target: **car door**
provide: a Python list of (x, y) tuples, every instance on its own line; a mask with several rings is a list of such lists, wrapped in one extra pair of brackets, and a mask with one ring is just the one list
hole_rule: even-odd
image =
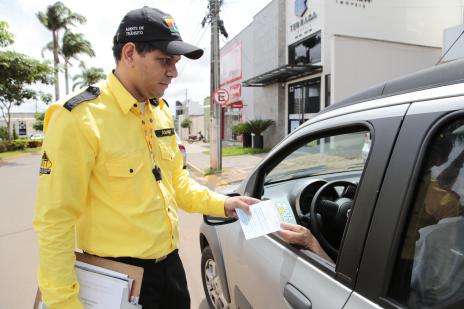
[[(238, 308), (342, 308), (350, 295), (354, 286), (366, 234), (377, 195), (395, 138), (409, 104), (398, 105), (357, 112), (326, 119), (309, 125), (297, 131), (276, 147), (256, 169), (245, 184), (241, 186), (242, 193), (264, 199), (286, 198), (292, 206), (299, 222), (303, 224), (301, 209), (307, 209), (308, 205), (298, 205), (298, 201), (311, 202), (301, 198), (308, 184), (312, 185), (318, 181), (331, 181), (339, 179), (355, 182), (358, 186), (350, 212), (346, 214), (348, 222), (341, 232), (338, 247), (339, 252), (331, 262), (310, 251), (294, 245), (289, 245), (275, 233), (245, 241), (239, 222), (218, 226), (216, 230), (221, 243), (232, 305)], [(283, 170), (289, 166), (298, 167), (295, 169), (289, 168), (289, 175), (295, 176), (295, 171), (299, 170), (301, 176), (273, 181), (268, 180), (285, 162), (290, 163)], [(343, 158), (343, 163), (338, 162), (340, 169), (334, 171), (334, 164), (327, 161), (317, 163), (314, 155), (328, 154)], [(369, 155), (366, 163), (362, 158), (366, 156), (366, 142), (370, 144)], [(353, 171), (347, 166), (358, 166)], [(301, 169), (307, 169), (307, 173), (301, 173)], [(371, 139), (366, 141), (366, 133)], [(292, 160), (297, 157), (305, 160)]]
[(399, 134), (378, 200), (375, 210), (361, 263), (355, 291), (347, 302), (346, 308), (371, 308), (377, 306), (389, 308), (464, 308), (464, 220), (463, 216), (464, 186), (464, 97), (453, 97), (414, 103), (411, 105)]

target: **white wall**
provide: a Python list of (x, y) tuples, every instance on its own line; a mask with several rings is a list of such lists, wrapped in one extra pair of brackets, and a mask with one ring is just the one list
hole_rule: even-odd
[(442, 47), (442, 37), (444, 29), (463, 23), (463, 8), (464, 4), (462, 0), (374, 0), (357, 7), (349, 3), (357, 3), (356, 0), (332, 0), (327, 2), (324, 30), (328, 33), (340, 35), (368, 38), (420, 45)]
[(332, 95), (335, 102), (353, 94), (385, 81), (432, 66), (436, 63), (440, 56), (441, 48), (423, 47), (419, 46), (356, 38), (336, 36), (332, 38), (332, 48), (333, 52), (332, 63), (332, 78), (333, 90)]

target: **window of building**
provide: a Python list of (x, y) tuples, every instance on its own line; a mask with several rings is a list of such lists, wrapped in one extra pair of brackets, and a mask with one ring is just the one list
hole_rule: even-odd
[(388, 296), (408, 308), (462, 308), (464, 304), (464, 220), (463, 216), (464, 186), (464, 120), (452, 122), (442, 129), (433, 139), (427, 150), (427, 154), (421, 173), (413, 202), (413, 206), (407, 226), (401, 250), (397, 258)]
[(321, 36), (320, 32), (319, 32), (299, 42), (293, 44), (289, 46), (289, 64), (295, 65), (313, 64), (321, 61)]
[(310, 118), (310, 115), (320, 112), (320, 93), (321, 83), (320, 78), (317, 78), (289, 85), (288, 95), (289, 127), (289, 132), (291, 131)]

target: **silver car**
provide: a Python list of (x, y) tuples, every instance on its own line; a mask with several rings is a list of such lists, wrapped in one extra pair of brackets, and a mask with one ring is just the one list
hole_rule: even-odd
[(293, 132), (274, 148), (240, 185), (235, 193), (263, 199), (285, 199), (291, 204), (297, 223), (311, 230), (332, 262), (304, 248), (287, 243), (275, 233), (246, 241), (238, 221), (207, 217), (200, 230), (201, 262), (203, 282), (208, 304), (212, 308), (464, 308), (464, 220), (463, 216), (464, 180), (464, 62), (460, 61), (437, 66), (401, 79), (390, 81), (332, 105)]

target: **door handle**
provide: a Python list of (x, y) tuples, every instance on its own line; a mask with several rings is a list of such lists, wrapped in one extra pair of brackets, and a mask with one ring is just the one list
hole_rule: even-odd
[(310, 300), (301, 292), (295, 287), (289, 283), (287, 283), (284, 288), (284, 297), (291, 307), (295, 309), (310, 309), (312, 308), (312, 304)]

